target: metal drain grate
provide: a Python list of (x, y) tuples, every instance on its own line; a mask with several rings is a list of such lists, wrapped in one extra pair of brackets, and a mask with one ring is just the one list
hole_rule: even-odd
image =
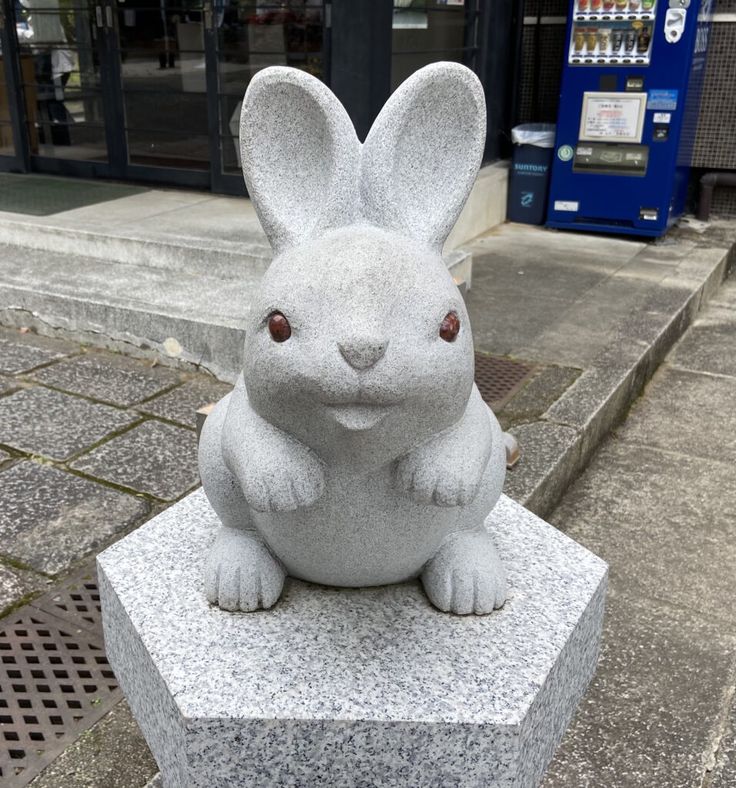
[(483, 398), (492, 408), (497, 409), (501, 407), (533, 376), (535, 368), (531, 365), (506, 358), (480, 353), (475, 353), (475, 381)]
[(90, 630), (98, 636), (101, 642), (102, 636), (101, 607), (95, 567), (91, 565), (31, 604), (36, 607), (48, 613), (64, 619), (79, 627)]
[(102, 717), (123, 697), (104, 653), (99, 617), (99, 600), (93, 570), (87, 570), (0, 623), (0, 784), (9, 788), (19, 788), (26, 785), (65, 748)]

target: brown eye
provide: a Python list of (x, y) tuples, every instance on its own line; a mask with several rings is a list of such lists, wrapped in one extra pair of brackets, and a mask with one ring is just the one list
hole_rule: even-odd
[(280, 343), (289, 339), (291, 335), (291, 327), (286, 317), (281, 312), (274, 312), (269, 316), (268, 323), (268, 328), (273, 340)]
[(456, 338), (460, 329), (460, 320), (454, 312), (450, 312), (445, 317), (440, 325), (439, 334), (442, 339), (447, 342), (453, 342)]

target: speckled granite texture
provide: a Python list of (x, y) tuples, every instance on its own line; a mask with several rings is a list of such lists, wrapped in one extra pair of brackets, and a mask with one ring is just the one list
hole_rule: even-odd
[(164, 786), (395, 786), (533, 786), (539, 781), (593, 673), (599, 647), (606, 581), (606, 564), (507, 497), (502, 497), (489, 522), (508, 573), (509, 599), (493, 616), (452, 616), (435, 611), (416, 582), (368, 589), (333, 589), (287, 579), (281, 604), (265, 612), (233, 614), (208, 605), (203, 594), (202, 562), (220, 524), (202, 492), (198, 490), (98, 556), (107, 654), (163, 773)]
[(466, 306), (442, 258), (442, 247), (470, 192), (482, 160), (486, 119), (483, 88), (475, 73), (458, 63), (438, 62), (416, 71), (389, 97), (362, 146), (344, 106), (322, 82), (298, 68), (271, 67), (259, 71), (249, 83), (242, 105), (240, 136), (243, 171), (249, 195), (275, 253), (253, 296), (246, 323), (242, 377), (206, 419), (198, 448), (201, 483), (223, 526), (205, 564), (206, 599), (231, 612), (271, 608), (281, 596), (285, 576), (332, 586), (365, 587), (420, 579), (429, 598), (438, 609), (459, 614), (490, 613), (506, 600), (506, 573), (484, 521), (502, 493), (506, 462), (502, 430), (473, 383), (474, 348)]

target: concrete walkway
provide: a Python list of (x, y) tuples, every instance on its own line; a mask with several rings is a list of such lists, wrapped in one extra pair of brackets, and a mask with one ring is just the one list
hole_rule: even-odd
[(547, 776), (545, 788), (656, 786), (671, 788), (733, 788), (736, 784), (736, 615), (735, 610), (736, 540), (736, 279), (725, 284), (670, 354), (620, 428), (608, 440), (550, 518), (555, 525), (611, 563), (610, 588), (603, 652), (596, 677)]

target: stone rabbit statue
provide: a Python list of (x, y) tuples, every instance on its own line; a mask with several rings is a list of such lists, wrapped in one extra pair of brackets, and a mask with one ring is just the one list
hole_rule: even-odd
[(243, 171), (249, 193), (275, 254), (252, 304), (246, 328), (243, 375), (206, 420), (200, 443), (200, 471), (205, 493), (223, 523), (205, 563), (205, 592), (210, 602), (232, 612), (269, 608), (278, 601), (286, 575), (323, 585), (360, 587), (396, 583), (419, 577), (431, 602), (443, 612), (486, 614), (505, 603), (505, 574), (485, 522), (500, 495), (505, 474), (503, 431), (475, 387), (473, 344), (466, 307), (441, 257), (442, 247), (463, 206), (479, 169), (485, 138), (485, 104), (481, 86), (473, 72), (456, 63), (436, 63), (415, 73), (390, 97), (362, 146), (343, 106), (323, 83), (301, 71), (277, 66), (260, 71), (251, 81), (243, 102), (240, 132)]

